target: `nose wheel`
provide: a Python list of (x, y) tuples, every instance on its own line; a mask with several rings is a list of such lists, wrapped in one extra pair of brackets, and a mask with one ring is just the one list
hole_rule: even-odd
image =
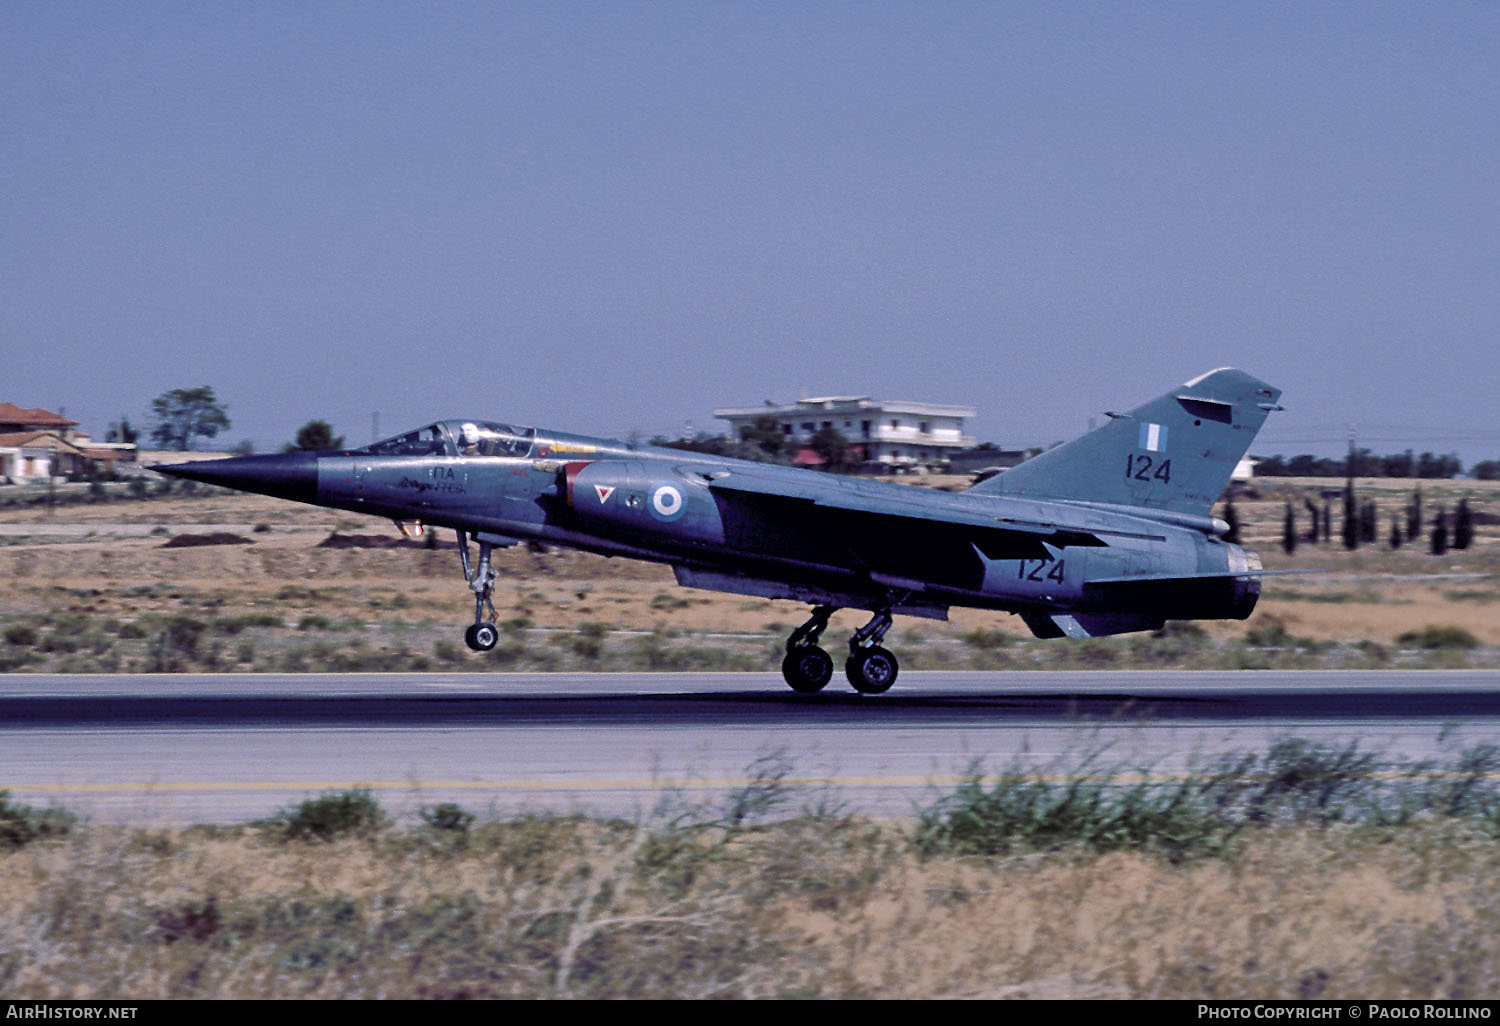
[(470, 648), (476, 651), (488, 651), (493, 649), (498, 642), (499, 632), (495, 624), (490, 622), (472, 624), (465, 632), (465, 641)]

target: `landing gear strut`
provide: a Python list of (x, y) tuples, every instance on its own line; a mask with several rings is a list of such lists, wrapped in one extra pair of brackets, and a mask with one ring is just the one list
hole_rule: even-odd
[(464, 576), (475, 596), (475, 623), (465, 631), (465, 641), (470, 648), (476, 651), (489, 651), (495, 647), (500, 636), (495, 621), (497, 616), (491, 597), (497, 574), (491, 565), (491, 554), (494, 546), (491, 542), (479, 540), (480, 555), (477, 568), (471, 566), (467, 533), (457, 530), (458, 545)]
[[(897, 597), (891, 597), (888, 604), (877, 610), (870, 621), (854, 633), (849, 643), (850, 654), (845, 663), (845, 673), (855, 690), (864, 694), (879, 694), (888, 690), (895, 682), (900, 667), (895, 655), (879, 645), (893, 624), (891, 609), (899, 603)], [(816, 644), (836, 607), (829, 605), (816, 606), (809, 620), (793, 632), (787, 642), (787, 654), (782, 663), (783, 677), (794, 690), (803, 694), (812, 694), (822, 690), (830, 681), (833, 670), (833, 659)]]
[(855, 690), (864, 694), (880, 694), (890, 689), (897, 677), (899, 665), (894, 654), (878, 644), (893, 624), (890, 608), (886, 607), (877, 611), (868, 623), (855, 632), (849, 643), (850, 654), (845, 664), (845, 673)]
[(830, 682), (833, 670), (832, 658), (816, 644), (836, 607), (821, 605), (815, 608), (809, 620), (793, 632), (787, 643), (787, 654), (782, 663), (783, 678), (797, 693), (810, 694), (818, 692)]

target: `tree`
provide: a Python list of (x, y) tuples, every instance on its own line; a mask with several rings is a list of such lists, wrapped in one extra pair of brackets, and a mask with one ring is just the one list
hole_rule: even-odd
[(1226, 502), (1223, 519), (1229, 527), (1222, 536), (1224, 541), (1237, 544), (1240, 540), (1240, 518), (1232, 499)]
[(1417, 468), (1417, 476), (1424, 478), (1450, 478), (1456, 476), (1462, 472), (1462, 465), (1456, 455), (1452, 454), (1440, 456), (1425, 451), (1418, 457)]
[(725, 435), (715, 435), (705, 432), (699, 432), (691, 438), (670, 439), (665, 436), (653, 436), (649, 441), (649, 445), (660, 448), (670, 448), (718, 456), (735, 456), (734, 443)]
[(106, 442), (132, 444), (137, 441), (139, 433), (123, 415), (121, 419), (117, 424), (111, 425), (106, 436)]
[(1383, 474), (1387, 477), (1408, 478), (1413, 476), (1415, 472), (1415, 458), (1412, 451), (1408, 449), (1404, 453), (1389, 455), (1383, 458), (1382, 463)]
[(1362, 541), (1368, 544), (1375, 544), (1378, 540), (1378, 521), (1377, 508), (1374, 500), (1363, 500), (1360, 509), (1360, 528)]
[(331, 425), (319, 418), (308, 422), (298, 429), (294, 443), (289, 446), (287, 451), (324, 451), (344, 448), (344, 436), (333, 436)]
[(152, 410), (158, 422), (151, 432), (151, 437), (161, 448), (185, 451), (192, 448), (193, 439), (197, 437), (211, 438), (231, 425), (224, 405), (219, 403), (213, 389), (207, 385), (191, 389), (175, 389), (152, 400)]
[(1468, 504), (1467, 496), (1460, 500), (1455, 516), (1452, 547), (1459, 550), (1468, 549), (1472, 543), (1474, 535), (1473, 516)]
[(1284, 460), (1280, 455), (1264, 456), (1251, 455), (1255, 462), (1254, 475), (1258, 477), (1271, 477), (1288, 476), (1288, 471)]
[(810, 448), (826, 461), (826, 469), (832, 470), (841, 467), (846, 461), (848, 444), (844, 435), (835, 428), (828, 426), (821, 429), (813, 435), (809, 443)]
[(1430, 551), (1432, 555), (1443, 555), (1448, 551), (1449, 541), (1446, 510), (1440, 506), (1434, 517), (1434, 526), (1431, 534)]
[(1289, 500), (1285, 507), (1282, 538), (1282, 549), (1289, 555), (1294, 553), (1297, 545), (1297, 533), (1294, 508)]
[(741, 428), (740, 441), (750, 447), (754, 458), (774, 460), (783, 454), (784, 433), (780, 424), (775, 418), (769, 415), (763, 415), (756, 418), (752, 423)]
[(1358, 514), (1352, 476), (1347, 481), (1344, 496), (1344, 507), (1342, 536), (1345, 549), (1353, 550), (1358, 547), (1361, 537), (1358, 521)]
[(1311, 524), (1309, 532), (1304, 540), (1309, 544), (1317, 544), (1320, 540), (1320, 516), (1319, 509), (1310, 498), (1304, 497), (1304, 502), (1308, 510)]

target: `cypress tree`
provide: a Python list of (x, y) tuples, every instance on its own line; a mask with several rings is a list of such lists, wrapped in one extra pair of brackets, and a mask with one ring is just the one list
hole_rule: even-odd
[(1295, 520), (1295, 513), (1291, 501), (1286, 502), (1282, 536), (1282, 547), (1284, 552), (1289, 555), (1295, 552), (1297, 545), (1297, 536)]
[(1456, 512), (1453, 537), (1453, 548), (1461, 550), (1469, 548), (1473, 539), (1473, 517), (1467, 501), (1467, 497), (1463, 497), (1460, 501)]
[(1343, 514), (1342, 536), (1344, 547), (1348, 550), (1354, 550), (1359, 546), (1360, 534), (1358, 523), (1358, 516), (1352, 478), (1346, 483), (1343, 503), (1344, 507)]
[(1448, 530), (1446, 522), (1446, 511), (1440, 506), (1434, 516), (1434, 523), (1430, 543), (1430, 551), (1432, 555), (1444, 555), (1448, 549)]

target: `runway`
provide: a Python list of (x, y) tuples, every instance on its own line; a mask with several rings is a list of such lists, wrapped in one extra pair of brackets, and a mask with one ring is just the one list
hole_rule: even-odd
[(1292, 736), (1363, 747), (1405, 763), (1448, 757), (1464, 747), (1500, 741), (1500, 672), (1141, 672), (905, 673), (888, 695), (867, 698), (837, 687), (811, 698), (791, 694), (774, 674), (473, 674), (0, 676), (0, 786), (21, 802), (58, 805), (100, 821), (165, 825), (247, 821), (319, 792), (367, 785), (393, 815), (412, 816), (422, 805), (445, 800), (497, 815), (574, 811), (627, 817), (648, 814), (663, 802), (712, 804), (766, 772), (782, 777), (788, 811), (819, 805), (884, 816), (909, 816), (976, 770), (993, 772), (1020, 764), (1054, 773), (1077, 768), (1087, 759), (1122, 770), (1172, 775), (1229, 752), (1263, 752), (1277, 740)]

